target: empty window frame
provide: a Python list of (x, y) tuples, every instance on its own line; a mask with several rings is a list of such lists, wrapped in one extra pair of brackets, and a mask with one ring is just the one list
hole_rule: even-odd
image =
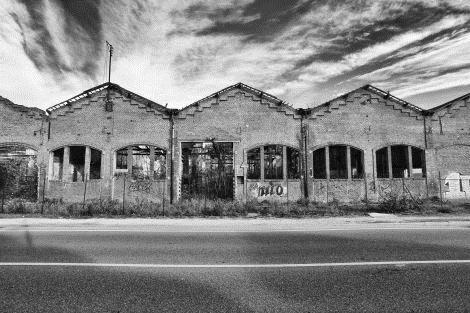
[(299, 179), (300, 177), (300, 154), (299, 150), (290, 147), (286, 147), (287, 159), (287, 173), (288, 179)]
[(300, 178), (300, 154), (299, 150), (291, 147), (280, 145), (267, 145), (252, 149), (247, 152), (247, 179), (258, 179), (279, 180), (283, 180), (285, 176), (289, 179), (296, 179)]
[[(86, 146), (69, 146), (60, 148), (53, 151), (51, 155), (51, 180), (66, 180), (74, 182), (82, 182), (86, 179), (101, 179), (102, 151)], [(68, 151), (68, 159), (65, 158), (65, 154), (66, 148)], [(87, 151), (89, 151), (89, 155), (87, 158)]]
[(166, 151), (155, 146), (143, 145), (137, 145), (133, 146), (129, 146), (116, 151), (116, 170), (120, 171), (129, 172), (129, 167), (131, 167), (130, 174), (135, 177), (158, 179), (165, 179), (166, 175)]
[(100, 179), (101, 177), (101, 162), (102, 156), (101, 151), (91, 148), (90, 155), (90, 172), (89, 179)]
[[(313, 151), (313, 175), (314, 179), (358, 179), (364, 177), (363, 154), (362, 150), (346, 145), (328, 145), (330, 146), (320, 148)], [(350, 162), (348, 163), (348, 152)]]
[(329, 153), (330, 175), (330, 179), (348, 179), (347, 164), (347, 147), (340, 145), (335, 145), (333, 146), (329, 146)]
[(425, 160), (425, 151), (419, 148), (406, 145), (392, 145), (380, 149), (376, 151), (376, 160), (377, 178), (387, 178), (424, 177), (426, 173)]
[(82, 146), (70, 146), (69, 168), (71, 176), (71, 181), (76, 182), (83, 182), (85, 173), (85, 157), (86, 147)]
[(62, 180), (63, 178), (63, 164), (64, 158), (63, 160), (64, 154), (64, 148), (60, 148), (55, 150), (52, 152), (52, 159), (53, 157), (52, 164), (52, 180)]
[(327, 178), (326, 167), (326, 150), (325, 148), (321, 148), (314, 151), (313, 152), (313, 177), (316, 179), (325, 179)]
[(261, 167), (260, 152), (260, 148), (258, 147), (259, 148), (252, 149), (247, 152), (247, 179), (260, 179), (261, 177)]
[(264, 179), (275, 179), (279, 180), (283, 179), (283, 147), (280, 145), (269, 145), (264, 147)]
[(412, 166), (411, 173), (412, 177), (425, 177), (426, 173), (426, 169), (425, 150), (414, 147), (411, 147), (412, 155)]

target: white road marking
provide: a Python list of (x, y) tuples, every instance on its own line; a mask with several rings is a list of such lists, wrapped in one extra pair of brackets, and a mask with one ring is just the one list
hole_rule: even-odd
[(255, 230), (251, 229), (241, 230), (193, 230), (192, 229), (184, 230), (164, 229), (164, 227), (159, 229), (134, 229), (130, 228), (126, 229), (95, 229), (83, 228), (85, 229), (77, 228), (78, 229), (70, 228), (54, 228), (50, 229), (44, 228), (32, 228), (28, 227), (16, 228), (8, 228), (0, 229), (0, 232), (26, 232), (24, 231), (33, 232), (128, 232), (151, 233), (267, 233), (274, 232), (272, 233), (285, 232), (318, 232), (327, 231), (325, 232), (334, 231), (380, 231), (395, 230), (399, 231), (404, 230), (418, 231), (423, 230), (463, 230), (470, 231), (470, 227), (464, 227), (455, 226), (451, 227), (387, 227), (377, 228), (373, 227), (351, 228), (317, 228), (295, 229), (261, 229)]
[(329, 263), (307, 263), (291, 264), (287, 263), (283, 264), (144, 264), (122, 263), (59, 263), (37, 262), (0, 262), (0, 267), (17, 267), (21, 266), (44, 267), (115, 267), (138, 268), (301, 268), (330, 267), (370, 266), (393, 265), (397, 266), (412, 265), (447, 264), (470, 264), (470, 260), (419, 260), (417, 261), (387, 261), (365, 262), (351, 262)]

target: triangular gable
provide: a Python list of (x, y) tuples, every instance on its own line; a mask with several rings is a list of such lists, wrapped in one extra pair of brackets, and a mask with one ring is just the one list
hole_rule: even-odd
[(395, 110), (397, 110), (411, 117), (422, 120), (424, 114), (425, 116), (426, 111), (406, 101), (396, 97), (380, 89), (370, 85), (365, 85), (342, 95), (313, 108), (305, 109), (308, 118), (313, 119), (324, 116), (334, 110), (338, 110), (342, 106), (355, 102), (361, 103), (382, 104), (390, 107)]
[(83, 92), (67, 100), (61, 102), (51, 107), (46, 110), (49, 114), (54, 111), (64, 107), (71, 107), (75, 103), (80, 100), (88, 98), (91, 98), (91, 96), (100, 92), (104, 90), (115, 91), (132, 101), (136, 101), (140, 107), (147, 109), (147, 111), (151, 112), (158, 113), (167, 117), (170, 110), (163, 106), (155, 102), (143, 97), (124, 88), (116, 84), (112, 83), (106, 83), (94, 87)]
[(242, 83), (237, 83), (216, 92), (193, 103), (179, 110), (177, 114), (178, 118), (183, 119), (188, 115), (193, 116), (196, 112), (201, 112), (205, 109), (217, 105), (222, 101), (227, 101), (227, 95), (232, 91), (236, 89), (239, 90), (254, 101), (258, 101), (261, 104), (266, 105), (270, 108), (290, 116), (297, 119), (301, 118), (299, 112), (286, 102), (270, 94)]
[(34, 107), (28, 107), (20, 105), (14, 103), (8, 99), (0, 96), (0, 103), (1, 103), (17, 112), (24, 113), (28, 116), (32, 118), (38, 119), (42, 119), (46, 114), (44, 111), (38, 108)]
[(452, 116), (458, 112), (461, 108), (466, 107), (470, 107), (469, 102), (470, 104), (470, 93), (464, 95), (433, 108), (429, 109), (428, 111), (430, 115), (433, 115), (433, 119), (437, 120), (440, 117), (444, 117), (442, 116), (448, 115)]

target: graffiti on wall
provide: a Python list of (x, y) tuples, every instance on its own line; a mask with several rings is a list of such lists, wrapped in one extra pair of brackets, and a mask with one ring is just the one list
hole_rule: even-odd
[(470, 175), (463, 175), (454, 172), (447, 175), (444, 181), (444, 194), (446, 198), (465, 198), (470, 196)]
[(132, 192), (140, 192), (149, 193), (151, 192), (152, 182), (148, 180), (137, 180), (130, 183), (128, 189)]
[(255, 183), (249, 186), (249, 190), (252, 195), (258, 198), (262, 197), (266, 198), (275, 197), (285, 197), (287, 194), (287, 187), (280, 184), (272, 183), (267, 184)]

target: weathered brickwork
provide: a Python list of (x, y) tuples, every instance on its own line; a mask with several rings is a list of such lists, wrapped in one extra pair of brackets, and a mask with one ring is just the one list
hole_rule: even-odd
[(0, 146), (14, 144), (20, 145), (35, 150), (37, 154), (36, 163), (38, 167), (38, 176), (37, 180), (38, 186), (38, 199), (42, 199), (44, 188), (44, 184), (47, 167), (47, 160), (44, 155), (47, 149), (45, 143), (45, 134), (46, 130), (45, 125), (47, 117), (45, 112), (39, 109), (26, 107), (15, 104), (7, 99), (0, 97)]
[[(0, 147), (12, 144), (23, 145), (37, 152), (38, 180), (38, 198), (59, 198), (65, 201), (81, 201), (94, 198), (109, 198), (121, 201), (176, 201), (182, 197), (182, 185), (192, 183), (182, 179), (188, 166), (205, 168), (209, 163), (217, 170), (222, 166), (214, 163), (214, 151), (199, 155), (207, 146), (216, 147), (218, 143), (229, 143), (228, 162), (233, 172), (223, 174), (225, 179), (233, 180), (233, 198), (243, 201), (294, 201), (304, 197), (320, 202), (341, 201), (347, 202), (366, 201), (379, 201), (392, 195), (416, 197), (442, 196), (447, 199), (470, 199), (470, 96), (465, 96), (430, 110), (423, 110), (371, 86), (365, 86), (312, 109), (295, 109), (273, 96), (243, 84), (236, 84), (196, 102), (178, 111), (166, 108), (113, 84), (102, 84), (51, 108), (47, 112), (14, 104), (0, 97)], [(144, 178), (131, 175), (131, 170), (118, 169), (118, 151), (132, 151), (135, 146), (150, 147), (152, 161), (157, 150), (163, 175), (153, 177), (157, 161), (151, 163), (152, 178)], [(314, 161), (320, 150), (325, 156), (336, 155), (330, 149), (341, 151), (346, 168), (338, 175), (325, 159)], [(82, 147), (84, 169), (72, 170), (64, 164), (77, 156), (70, 156), (70, 151), (78, 151), (76, 147)], [(318, 174), (315, 162), (326, 162), (324, 176)], [(288, 169), (289, 158), (295, 157), (287, 152), (295, 154), (299, 165)], [(250, 177), (249, 166), (258, 166), (259, 175)], [(258, 161), (248, 160), (248, 151), (257, 151)], [(264, 153), (274, 147), (279, 150), (266, 159)], [(391, 162), (392, 158), (406, 164), (400, 168)], [(125, 166), (130, 159), (121, 156), (120, 162)], [(268, 171), (277, 171), (275, 178), (268, 177)], [(281, 166), (276, 169), (268, 168), (274, 164)], [(100, 163), (96, 163), (97, 152), (100, 156)], [(382, 160), (376, 155), (382, 150)]]
[[(395, 184), (392, 179), (379, 179), (375, 170), (375, 154), (378, 149), (392, 145), (408, 145), (424, 149), (424, 119), (421, 113), (413, 109), (391, 99), (386, 99), (372, 90), (361, 88), (311, 110), (304, 123), (308, 129), (308, 149), (309, 189), (312, 198), (320, 201), (333, 200), (345, 201), (378, 200), (384, 197), (385, 190), (392, 190), (392, 186), (398, 184), (401, 188), (403, 184), (400, 178)], [(317, 149), (329, 145), (345, 145), (359, 149), (363, 152), (364, 168), (365, 177), (356, 179), (344, 179), (318, 180), (313, 178), (313, 161), (312, 152)], [(425, 185), (424, 178), (407, 178), (407, 180), (418, 180), (412, 184)]]
[(433, 114), (426, 118), (427, 128), (426, 132), (428, 145), (428, 154), (427, 158), (428, 164), (429, 184), (434, 196), (446, 196), (452, 198), (454, 193), (455, 197), (470, 199), (470, 188), (468, 183), (470, 176), (470, 96), (466, 95), (450, 102), (431, 110)]
[[(132, 97), (127, 91), (117, 88), (106, 88), (51, 111), (49, 116), (50, 134), (46, 145), (49, 153), (55, 149), (67, 146), (88, 146), (102, 152), (101, 167), (101, 179), (92, 179), (87, 182), (86, 198), (108, 197), (119, 200), (126, 199), (130, 201), (143, 197), (153, 201), (160, 201), (163, 197), (168, 198), (169, 192), (168, 177), (159, 181), (144, 184), (144, 187), (134, 187), (135, 183), (127, 175), (115, 173), (116, 151), (127, 146), (138, 145), (151, 145), (169, 151), (170, 119), (164, 108), (149, 104), (148, 100)], [(65, 179), (61, 181), (50, 180), (47, 196), (53, 198), (60, 198), (71, 201), (79, 201), (83, 200), (85, 189), (85, 182), (73, 182)], [(106, 101), (112, 102), (112, 111), (106, 111)], [(124, 179), (126, 179), (127, 188), (124, 188)]]
[(187, 107), (179, 112), (175, 120), (175, 153), (174, 160), (175, 164), (176, 182), (175, 196), (179, 197), (181, 190), (181, 155), (180, 150), (182, 142), (198, 142), (210, 139), (216, 141), (227, 141), (234, 142), (234, 183), (235, 193), (239, 199), (249, 199), (258, 197), (260, 187), (265, 185), (282, 186), (284, 192), (281, 198), (277, 194), (260, 196), (261, 199), (274, 200), (278, 198), (296, 200), (302, 197), (300, 186), (300, 179), (287, 180), (247, 179), (246, 172), (246, 155), (248, 150), (265, 145), (284, 145), (300, 149), (300, 116), (296, 111), (279, 100), (264, 95), (260, 92), (241, 84), (220, 92)]

